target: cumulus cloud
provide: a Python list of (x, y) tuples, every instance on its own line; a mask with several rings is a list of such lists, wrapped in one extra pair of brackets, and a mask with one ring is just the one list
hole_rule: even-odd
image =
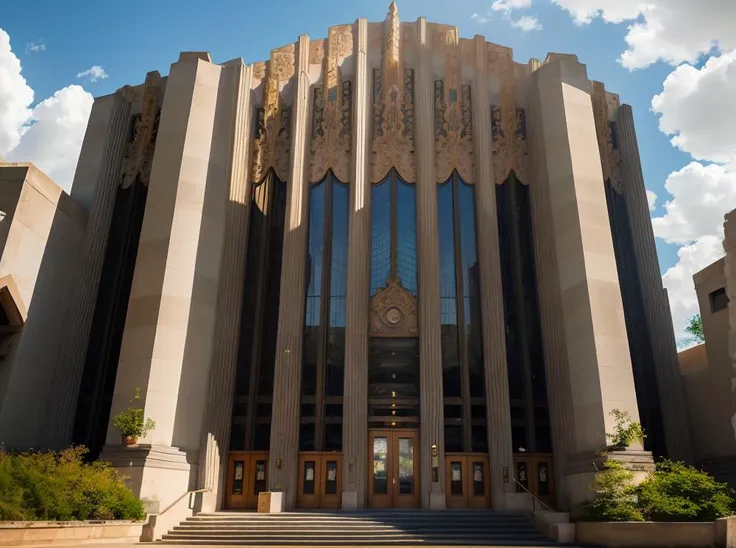
[(528, 32), (536, 30), (542, 30), (542, 26), (539, 22), (536, 16), (523, 16), (516, 20), (511, 22), (512, 27), (518, 28), (525, 32)]
[(646, 194), (649, 208), (649, 211), (652, 212), (656, 208), (657, 194), (650, 190), (646, 190)]
[(84, 71), (77, 74), (77, 79), (87, 79), (91, 82), (94, 83), (100, 80), (108, 78), (109, 76), (104, 69), (104, 68), (98, 65), (95, 65)]
[(531, 7), (532, 3), (532, 0), (494, 0), (491, 7), (495, 11), (500, 11), (508, 13), (513, 10), (520, 9), (525, 9)]
[(45, 51), (46, 47), (42, 40), (39, 40), (28, 43), (26, 46), (26, 53), (36, 53)]
[(66, 190), (70, 190), (76, 165), (93, 100), (92, 96), (77, 85), (69, 86), (58, 91), (34, 107), (34, 93), (22, 75), (21, 63), (11, 48), (10, 37), (4, 30), (0, 29), (0, 112), (0, 156), (9, 161), (31, 161), (44, 171)]
[(484, 24), (490, 21), (493, 15), (489, 12), (485, 13), (487, 14), (474, 13), (471, 15), (471, 19), (478, 23)]

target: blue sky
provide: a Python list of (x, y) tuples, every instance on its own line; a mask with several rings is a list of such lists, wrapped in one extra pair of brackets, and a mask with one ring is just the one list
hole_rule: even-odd
[[(165, 75), (182, 50), (208, 50), (216, 63), (242, 56), (246, 63), (267, 59), (271, 49), (293, 41), (301, 34), (324, 38), (330, 25), (349, 23), (362, 16), (377, 22), (385, 17), (388, 0), (309, 0), (275, 0), (264, 2), (226, 0), (205, 2), (133, 0), (121, 4), (84, 0), (63, 3), (53, 0), (1, 0), (0, 28), (9, 34), (11, 47), (22, 65), (22, 75), (35, 93), (34, 105), (68, 85), (79, 84), (95, 97), (113, 92), (122, 85), (142, 83), (147, 71), (158, 70)], [(575, 24), (570, 10), (562, 9), (573, 0), (498, 0), (494, 11), (490, 0), (398, 0), (400, 18), (405, 21), (425, 16), (428, 20), (456, 25), (463, 37), (483, 34), (487, 40), (513, 48), (515, 60), (523, 63), (532, 57), (543, 59), (548, 52), (576, 53), (587, 66), (589, 78), (604, 81), (608, 90), (620, 94), (621, 100), (633, 106), (646, 184), (659, 198), (652, 216), (666, 216), (665, 201), (671, 198), (664, 186), (668, 176), (692, 162), (692, 156), (670, 145), (670, 137), (658, 129), (658, 115), (651, 111), (652, 97), (662, 92), (663, 83), (679, 60), (666, 59), (633, 71), (623, 67), (618, 59), (628, 46), (625, 40), (631, 24), (647, 22), (642, 13), (616, 24), (604, 20), (616, 20), (616, 14), (595, 17), (586, 25)], [(678, 262), (678, 248), (698, 240), (699, 233), (689, 237), (656, 239), (663, 274)], [(524, 14), (535, 16), (543, 28), (526, 33), (510, 24)], [(731, 45), (703, 53), (696, 44), (692, 68), (698, 72), (708, 57), (730, 50)], [(76, 76), (94, 66), (102, 67), (107, 77), (94, 82)], [(594, 11), (633, 0), (582, 0)], [(676, 10), (683, 0), (651, 0), (664, 9)], [(722, 0), (707, 0), (697, 3), (702, 7), (719, 4)], [(471, 17), (475, 13), (491, 18), (482, 24)], [(713, 41), (725, 40), (714, 25)], [(683, 134), (686, 128), (675, 128)]]

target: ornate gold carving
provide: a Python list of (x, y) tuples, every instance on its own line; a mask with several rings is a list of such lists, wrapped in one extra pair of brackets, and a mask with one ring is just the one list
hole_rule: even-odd
[(266, 74), (266, 62), (257, 62), (253, 64), (253, 78), (259, 80), (265, 79)]
[(350, 25), (329, 28), (328, 53), (324, 61), (325, 86), (315, 93), (314, 121), (311, 150), (312, 156), (310, 180), (315, 183), (322, 180), (328, 169), (332, 169), (336, 177), (343, 182), (349, 181), (350, 174), (352, 90), (350, 81), (342, 82), (337, 60), (351, 54), (353, 50), (353, 31)]
[(609, 121), (608, 101), (606, 95), (604, 84), (600, 82), (591, 81), (591, 96), (594, 119), (600, 154), (603, 177), (604, 182), (608, 180), (615, 189), (621, 192), (621, 174), (620, 170), (621, 160), (620, 154), (615, 144), (612, 125), (614, 123)]
[(162, 80), (159, 72), (149, 72), (146, 77), (141, 105), (141, 112), (134, 122), (133, 137), (127, 146), (123, 162), (123, 175), (122, 188), (128, 188), (138, 179), (147, 186), (149, 182), (160, 116), (159, 102), (161, 98), (162, 86)]
[(475, 181), (475, 169), (472, 136), (472, 110), (470, 86), (461, 86), (461, 79), (458, 38), (456, 29), (452, 28), (438, 33), (435, 37), (435, 44), (445, 52), (446, 61), (445, 70), (445, 81), (435, 81), (435, 141), (436, 183), (442, 183), (448, 180), (454, 170), (458, 171), (460, 175), (466, 182), (471, 183)]
[(392, 168), (396, 168), (401, 178), (408, 182), (416, 181), (416, 171), (414, 155), (414, 73), (410, 69), (402, 70), (400, 54), (400, 26), (396, 4), (392, 2), (384, 26), (383, 71), (374, 71), (373, 106), (373, 132), (371, 166), (373, 183), (381, 182)]
[(386, 287), (378, 291), (370, 300), (370, 331), (372, 336), (379, 335), (385, 335), (413, 337), (418, 336), (417, 306), (416, 297), (410, 292), (402, 287), (399, 279), (388, 280)]
[(288, 81), (295, 73), (295, 49), (293, 44), (272, 52), (270, 61), (267, 65), (267, 74), (264, 92), (264, 104), (258, 113), (256, 137), (254, 143), (253, 166), (251, 177), (251, 181), (258, 182), (262, 180), (270, 169), (274, 169), (277, 177), (286, 182), (289, 165), (290, 135), (290, 108), (283, 106), (280, 93), (281, 83)]
[(310, 42), (310, 51), (309, 64), (321, 64), (324, 59), (324, 40), (316, 40)]
[(492, 128), (494, 176), (496, 184), (502, 184), (513, 170), (519, 175), (517, 167), (517, 153), (516, 149), (518, 121), (516, 102), (516, 83), (514, 66), (511, 49), (488, 43), (488, 68), (490, 73), (501, 81), (498, 102), (492, 106)]

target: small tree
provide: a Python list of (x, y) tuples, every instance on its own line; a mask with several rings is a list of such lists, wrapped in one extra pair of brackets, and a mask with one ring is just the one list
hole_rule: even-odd
[(136, 438), (144, 437), (150, 431), (155, 428), (156, 424), (153, 420), (144, 418), (144, 410), (140, 405), (141, 396), (140, 395), (140, 389), (136, 388), (135, 394), (129, 405), (128, 409), (116, 414), (113, 419), (113, 425), (120, 431), (123, 438), (130, 437)]
[(593, 501), (587, 504), (585, 508), (585, 518), (591, 521), (643, 521), (643, 516), (639, 509), (636, 488), (633, 484), (634, 474), (628, 470), (619, 462), (607, 458), (603, 463), (604, 469), (596, 474), (594, 488), (596, 495)]
[(700, 343), (704, 342), (705, 339), (704, 334), (702, 317), (698, 314), (690, 318), (688, 326), (684, 329), (692, 336), (692, 339)]
[(640, 423), (632, 421), (629, 412), (613, 409), (610, 414), (614, 417), (616, 422), (613, 434), (607, 433), (606, 436), (611, 440), (611, 444), (615, 447), (627, 447), (635, 443), (643, 443), (646, 436), (643, 428)]

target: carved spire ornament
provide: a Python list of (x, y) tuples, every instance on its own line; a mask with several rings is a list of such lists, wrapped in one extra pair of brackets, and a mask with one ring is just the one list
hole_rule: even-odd
[(402, 70), (400, 47), (401, 38), (400, 25), (396, 3), (392, 1), (383, 28), (383, 69), (374, 71), (373, 100), (373, 134), (371, 162), (372, 182), (377, 183), (382, 181), (393, 167), (404, 181), (411, 182), (416, 181), (416, 170), (414, 154), (414, 113), (413, 98), (414, 74), (412, 69)]
[(621, 158), (614, 136), (609, 114), (609, 98), (614, 114), (618, 107), (618, 97), (612, 94), (607, 94), (603, 83), (591, 80), (591, 98), (602, 168), (604, 182), (608, 181), (617, 191), (622, 192), (621, 185), (622, 181), (620, 172)]
[(312, 150), (311, 174), (310, 179), (313, 183), (321, 181), (330, 168), (339, 180), (345, 182), (349, 181), (350, 166), (352, 95), (351, 81), (341, 81), (341, 74), (338, 65), (339, 60), (353, 54), (353, 28), (351, 24), (330, 28), (327, 46), (327, 55), (323, 56), (324, 72), (324, 87), (315, 89), (311, 152)]
[(254, 141), (253, 166), (251, 177), (251, 182), (259, 182), (267, 175), (269, 170), (273, 169), (280, 181), (286, 181), (289, 167), (290, 133), (290, 108), (283, 106), (280, 91), (282, 84), (289, 81), (293, 77), (295, 70), (295, 48), (293, 44), (272, 51), (271, 59), (266, 65), (266, 78), (264, 91), (263, 106), (258, 112), (256, 137)]
[[(135, 119), (132, 138), (126, 149), (123, 164), (123, 180), (121, 186), (128, 189), (138, 178), (146, 186), (149, 182), (160, 115), (159, 103), (162, 97), (162, 80), (159, 72), (155, 71), (147, 73), (142, 97), (140, 115)], [(127, 92), (128, 96), (132, 98), (133, 94)], [(131, 89), (127, 87), (124, 94)]]
[(469, 85), (461, 85), (459, 58), (460, 48), (456, 28), (436, 34), (436, 43), (445, 53), (446, 60), (445, 81), (439, 80), (435, 81), (435, 145), (436, 183), (443, 183), (449, 179), (455, 169), (463, 180), (469, 183), (475, 182), (474, 148), (472, 140), (472, 115), (471, 90)]

